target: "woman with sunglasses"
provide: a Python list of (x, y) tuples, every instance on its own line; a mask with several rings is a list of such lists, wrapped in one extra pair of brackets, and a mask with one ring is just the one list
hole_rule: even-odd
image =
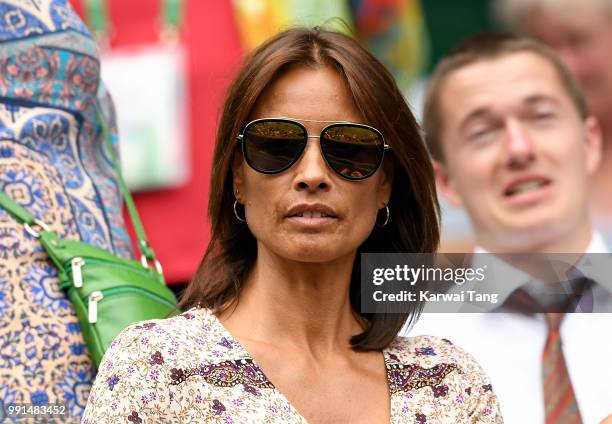
[(445, 340), (427, 337), (396, 338), (405, 322), (418, 316), (419, 304), (404, 314), (364, 314), (360, 312), (360, 252), (434, 252), (438, 244), (438, 208), (433, 174), (428, 155), (411, 112), (386, 69), (357, 43), (345, 35), (318, 29), (296, 28), (277, 35), (254, 52), (240, 71), (228, 93), (216, 140), (209, 209), (212, 226), (211, 242), (193, 282), (183, 295), (182, 308), (189, 311), (170, 319), (141, 323), (127, 329), (116, 339), (101, 365), (85, 414), (84, 423), (131, 422), (316, 423), (423, 423), (428, 422), (501, 423), (497, 401), (485, 374), (469, 355)]

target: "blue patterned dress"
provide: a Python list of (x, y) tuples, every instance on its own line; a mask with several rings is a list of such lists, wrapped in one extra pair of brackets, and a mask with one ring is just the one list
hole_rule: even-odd
[[(65, 0), (0, 0), (0, 188), (64, 238), (81, 240), (124, 257), (131, 257), (131, 248), (120, 211), (121, 198), (96, 119), (96, 103), (101, 104), (114, 135), (114, 117), (109, 97), (100, 83), (99, 58), (97, 47), (89, 32)], [(57, 272), (36, 239), (32, 238), (9, 214), (0, 208), (0, 423), (12, 421), (3, 414), (3, 405), (14, 403), (62, 403), (76, 420), (82, 415), (93, 379), (94, 372), (72, 305), (58, 287)]]

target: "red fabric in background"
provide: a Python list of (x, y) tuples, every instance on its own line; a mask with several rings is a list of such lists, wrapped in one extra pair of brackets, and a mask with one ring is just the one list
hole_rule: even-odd
[[(187, 79), (190, 92), (189, 105), (191, 172), (190, 180), (179, 189), (153, 191), (135, 194), (135, 200), (148, 236), (153, 247), (164, 268), (165, 277), (169, 283), (187, 282), (193, 275), (205, 250), (210, 236), (209, 223), (207, 217), (207, 201), (216, 126), (219, 120), (224, 93), (239, 65), (242, 55), (238, 31), (235, 24), (230, 0), (185, 0), (185, 17), (182, 31), (182, 39), (188, 55)], [(107, 0), (113, 28), (111, 42), (112, 48), (127, 45), (156, 43), (158, 36), (161, 0)], [(78, 13), (83, 17), (83, 0), (70, 0)]]

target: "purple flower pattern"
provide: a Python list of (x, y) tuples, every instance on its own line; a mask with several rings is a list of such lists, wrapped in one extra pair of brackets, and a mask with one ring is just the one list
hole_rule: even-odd
[[(307, 422), (278, 390), (244, 348), (223, 326), (209, 310), (194, 308), (187, 313), (193, 317), (186, 319), (181, 315), (171, 318), (133, 326), (121, 333), (107, 354), (91, 393), (83, 424), (120, 422), (171, 422), (252, 423), (265, 422), (273, 424), (288, 423), (306, 424)], [(435, 338), (421, 336), (414, 338), (398, 338), (383, 351), (391, 397), (391, 423), (461, 422), (502, 423), (497, 400), (492, 391), (485, 391), (484, 387), (491, 384), (474, 360), (455, 346)], [(138, 342), (147, 337), (149, 344), (143, 346)], [(469, 387), (484, 388), (475, 393)]]

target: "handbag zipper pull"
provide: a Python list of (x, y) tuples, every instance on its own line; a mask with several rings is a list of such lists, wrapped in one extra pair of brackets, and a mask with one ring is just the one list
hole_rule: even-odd
[(88, 319), (89, 323), (93, 324), (97, 322), (97, 318), (98, 310), (97, 305), (99, 301), (103, 299), (103, 294), (99, 291), (94, 291), (89, 295), (88, 300)]
[(74, 287), (79, 288), (83, 287), (83, 282), (81, 268), (86, 262), (80, 257), (76, 257), (71, 260), (71, 267), (73, 283)]

